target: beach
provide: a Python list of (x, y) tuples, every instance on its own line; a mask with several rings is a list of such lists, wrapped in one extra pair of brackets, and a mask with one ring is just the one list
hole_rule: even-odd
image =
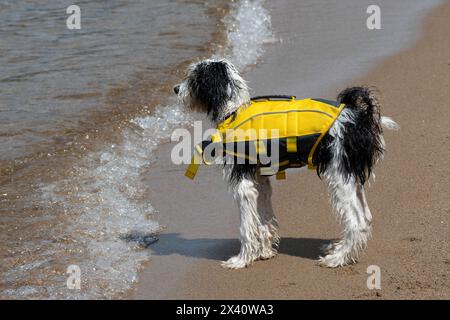
[[(137, 286), (131, 297), (137, 299), (450, 299), (449, 217), (450, 199), (450, 172), (446, 163), (450, 157), (450, 116), (447, 111), (450, 92), (450, 30), (449, 25), (450, 5), (448, 1), (431, 10), (417, 25), (418, 32), (401, 50), (380, 54), (363, 52), (360, 57), (363, 68), (343, 72), (338, 58), (333, 65), (320, 65), (318, 71), (308, 70), (308, 60), (301, 59), (295, 49), (301, 45), (301, 29), (296, 29), (296, 21), (286, 13), (296, 11), (271, 9), (273, 29), (281, 34), (283, 42), (271, 45), (254, 68), (244, 74), (255, 94), (298, 94), (333, 99), (346, 86), (366, 84), (376, 87), (380, 93), (383, 114), (394, 118), (402, 126), (399, 132), (386, 132), (387, 151), (384, 161), (375, 169), (376, 181), (366, 188), (368, 201), (374, 216), (373, 237), (358, 264), (335, 269), (320, 267), (316, 261), (322, 245), (340, 237), (340, 228), (331, 212), (324, 185), (313, 171), (288, 172), (286, 181), (272, 180), (274, 209), (280, 224), (281, 243), (277, 257), (267, 261), (258, 261), (243, 270), (228, 270), (220, 267), (220, 262), (239, 252), (238, 229), (238, 213), (217, 168), (202, 168), (194, 181), (183, 178), (184, 167), (170, 164), (171, 144), (165, 144), (159, 149), (157, 159), (145, 179), (152, 185), (148, 194), (158, 211), (157, 219), (164, 228), (158, 242), (149, 247), (153, 255), (140, 273)], [(381, 269), (381, 290), (369, 290), (367, 286), (367, 268), (373, 264)], [(328, 73), (329, 78), (326, 82), (314, 76), (314, 72)], [(282, 1), (279, 7), (292, 6), (294, 2)], [(390, 32), (388, 23), (382, 30), (373, 32)], [(402, 19), (393, 15), (392, 21)]]

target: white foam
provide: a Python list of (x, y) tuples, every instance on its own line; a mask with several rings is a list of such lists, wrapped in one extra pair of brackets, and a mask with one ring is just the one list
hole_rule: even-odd
[(272, 32), (270, 15), (268, 11), (263, 5), (264, 1), (252, 0), (244, 0), (236, 3), (232, 6), (231, 14), (224, 19), (225, 24), (228, 30), (227, 35), (228, 49), (227, 56), (238, 68), (242, 69), (247, 66), (255, 64), (262, 55), (264, 51), (263, 44), (274, 41)]
[[(74, 167), (71, 175), (65, 179), (41, 186), (41, 205), (48, 208), (50, 213), (56, 210), (64, 212), (71, 221), (62, 232), (47, 235), (48, 239), (67, 235), (71, 239), (62, 245), (59, 241), (43, 241), (37, 246), (46, 249), (42, 256), (58, 258), (58, 262), (63, 270), (72, 264), (79, 265), (81, 272), (82, 290), (66, 290), (65, 285), (67, 276), (47, 273), (42, 269), (50, 264), (45, 260), (19, 266), (7, 272), (4, 280), (15, 283), (28, 277), (27, 273), (33, 272), (33, 278), (44, 285), (34, 287), (29, 285), (4, 291), (4, 295), (24, 298), (43, 297), (51, 299), (58, 298), (84, 299), (97, 298), (112, 298), (126, 292), (137, 279), (137, 273), (142, 262), (149, 259), (150, 251), (144, 249), (155, 241), (154, 233), (161, 227), (153, 218), (155, 211), (146, 195), (146, 186), (141, 179), (152, 160), (157, 146), (164, 141), (168, 141), (175, 128), (188, 126), (192, 121), (189, 114), (181, 111), (178, 105), (173, 104), (163, 107), (157, 107), (152, 116), (138, 117), (131, 121), (134, 125), (124, 131), (122, 143), (109, 146), (100, 152), (89, 153), (82, 162)], [(55, 260), (50, 265), (55, 268)]]

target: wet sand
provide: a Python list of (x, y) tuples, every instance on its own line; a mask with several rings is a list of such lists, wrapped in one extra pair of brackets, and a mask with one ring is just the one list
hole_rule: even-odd
[[(340, 229), (331, 212), (327, 199), (325, 186), (313, 172), (288, 173), (286, 182), (273, 181), (273, 204), (280, 223), (281, 244), (278, 256), (272, 260), (255, 262), (251, 267), (241, 270), (227, 270), (220, 267), (220, 261), (238, 252), (238, 213), (221, 180), (221, 172), (213, 168), (202, 168), (194, 182), (183, 177), (185, 167), (171, 165), (170, 156), (171, 145), (166, 145), (160, 152), (154, 168), (146, 179), (152, 185), (150, 195), (153, 205), (161, 211), (158, 221), (167, 227), (157, 243), (151, 247), (154, 256), (141, 272), (134, 299), (344, 299), (407, 299), (450, 298), (449, 216), (450, 212), (450, 170), (447, 162), (450, 157), (450, 118), (448, 102), (450, 97), (450, 30), (449, 26), (450, 6), (449, 2), (434, 10), (425, 20), (421, 39), (406, 51), (381, 62), (365, 76), (351, 81), (341, 82), (335, 89), (325, 88), (320, 97), (334, 97), (345, 86), (361, 84), (375, 85), (381, 93), (382, 113), (392, 117), (402, 126), (398, 133), (386, 132), (387, 152), (384, 162), (376, 169), (377, 181), (367, 188), (368, 201), (374, 216), (373, 240), (357, 265), (334, 269), (319, 267), (316, 262), (321, 245), (339, 237)], [(301, 93), (303, 88), (295, 86), (295, 65), (289, 65), (295, 53), (282, 47), (269, 50), (264, 62), (246, 76), (257, 93), (279, 93), (281, 84), (276, 79), (290, 84), (290, 90)], [(381, 290), (368, 290), (366, 284), (368, 275), (366, 271), (369, 265), (378, 265), (381, 269)], [(272, 75), (271, 81), (261, 77), (264, 73)], [(289, 73), (280, 73), (280, 68), (291, 68)]]

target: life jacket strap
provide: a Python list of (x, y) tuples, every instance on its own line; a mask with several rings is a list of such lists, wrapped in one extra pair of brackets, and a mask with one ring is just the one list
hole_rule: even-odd
[(200, 166), (202, 162), (202, 151), (200, 147), (196, 146), (194, 153), (191, 159), (191, 162), (186, 170), (185, 175), (187, 177), (192, 180), (194, 179)]
[(197, 173), (198, 169), (200, 165), (201, 164), (198, 164), (194, 163), (194, 157), (193, 155), (191, 162), (188, 167), (185, 173), (185, 176), (192, 180), (194, 180), (195, 177)]
[(215, 133), (210, 136), (210, 139), (212, 143), (217, 143), (222, 142), (222, 136), (220, 132), (221, 131), (216, 131)]
[(257, 155), (265, 155), (266, 153), (266, 149), (264, 141), (260, 140), (256, 140), (255, 142), (254, 140), (255, 146), (255, 147)]
[(278, 171), (276, 174), (276, 180), (285, 180), (286, 178), (286, 172), (284, 171)]
[(286, 140), (287, 151), (288, 153), (292, 153), (296, 154), (297, 152), (297, 137), (287, 137)]

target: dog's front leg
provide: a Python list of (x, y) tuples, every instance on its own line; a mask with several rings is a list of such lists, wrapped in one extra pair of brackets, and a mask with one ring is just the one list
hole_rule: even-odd
[(234, 196), (240, 211), (240, 234), (241, 248), (239, 254), (222, 263), (222, 266), (233, 269), (243, 268), (249, 265), (260, 257), (261, 253), (261, 246), (259, 238), (261, 223), (257, 210), (257, 206), (258, 192), (256, 188), (256, 183), (253, 179), (243, 178), (233, 187)]

